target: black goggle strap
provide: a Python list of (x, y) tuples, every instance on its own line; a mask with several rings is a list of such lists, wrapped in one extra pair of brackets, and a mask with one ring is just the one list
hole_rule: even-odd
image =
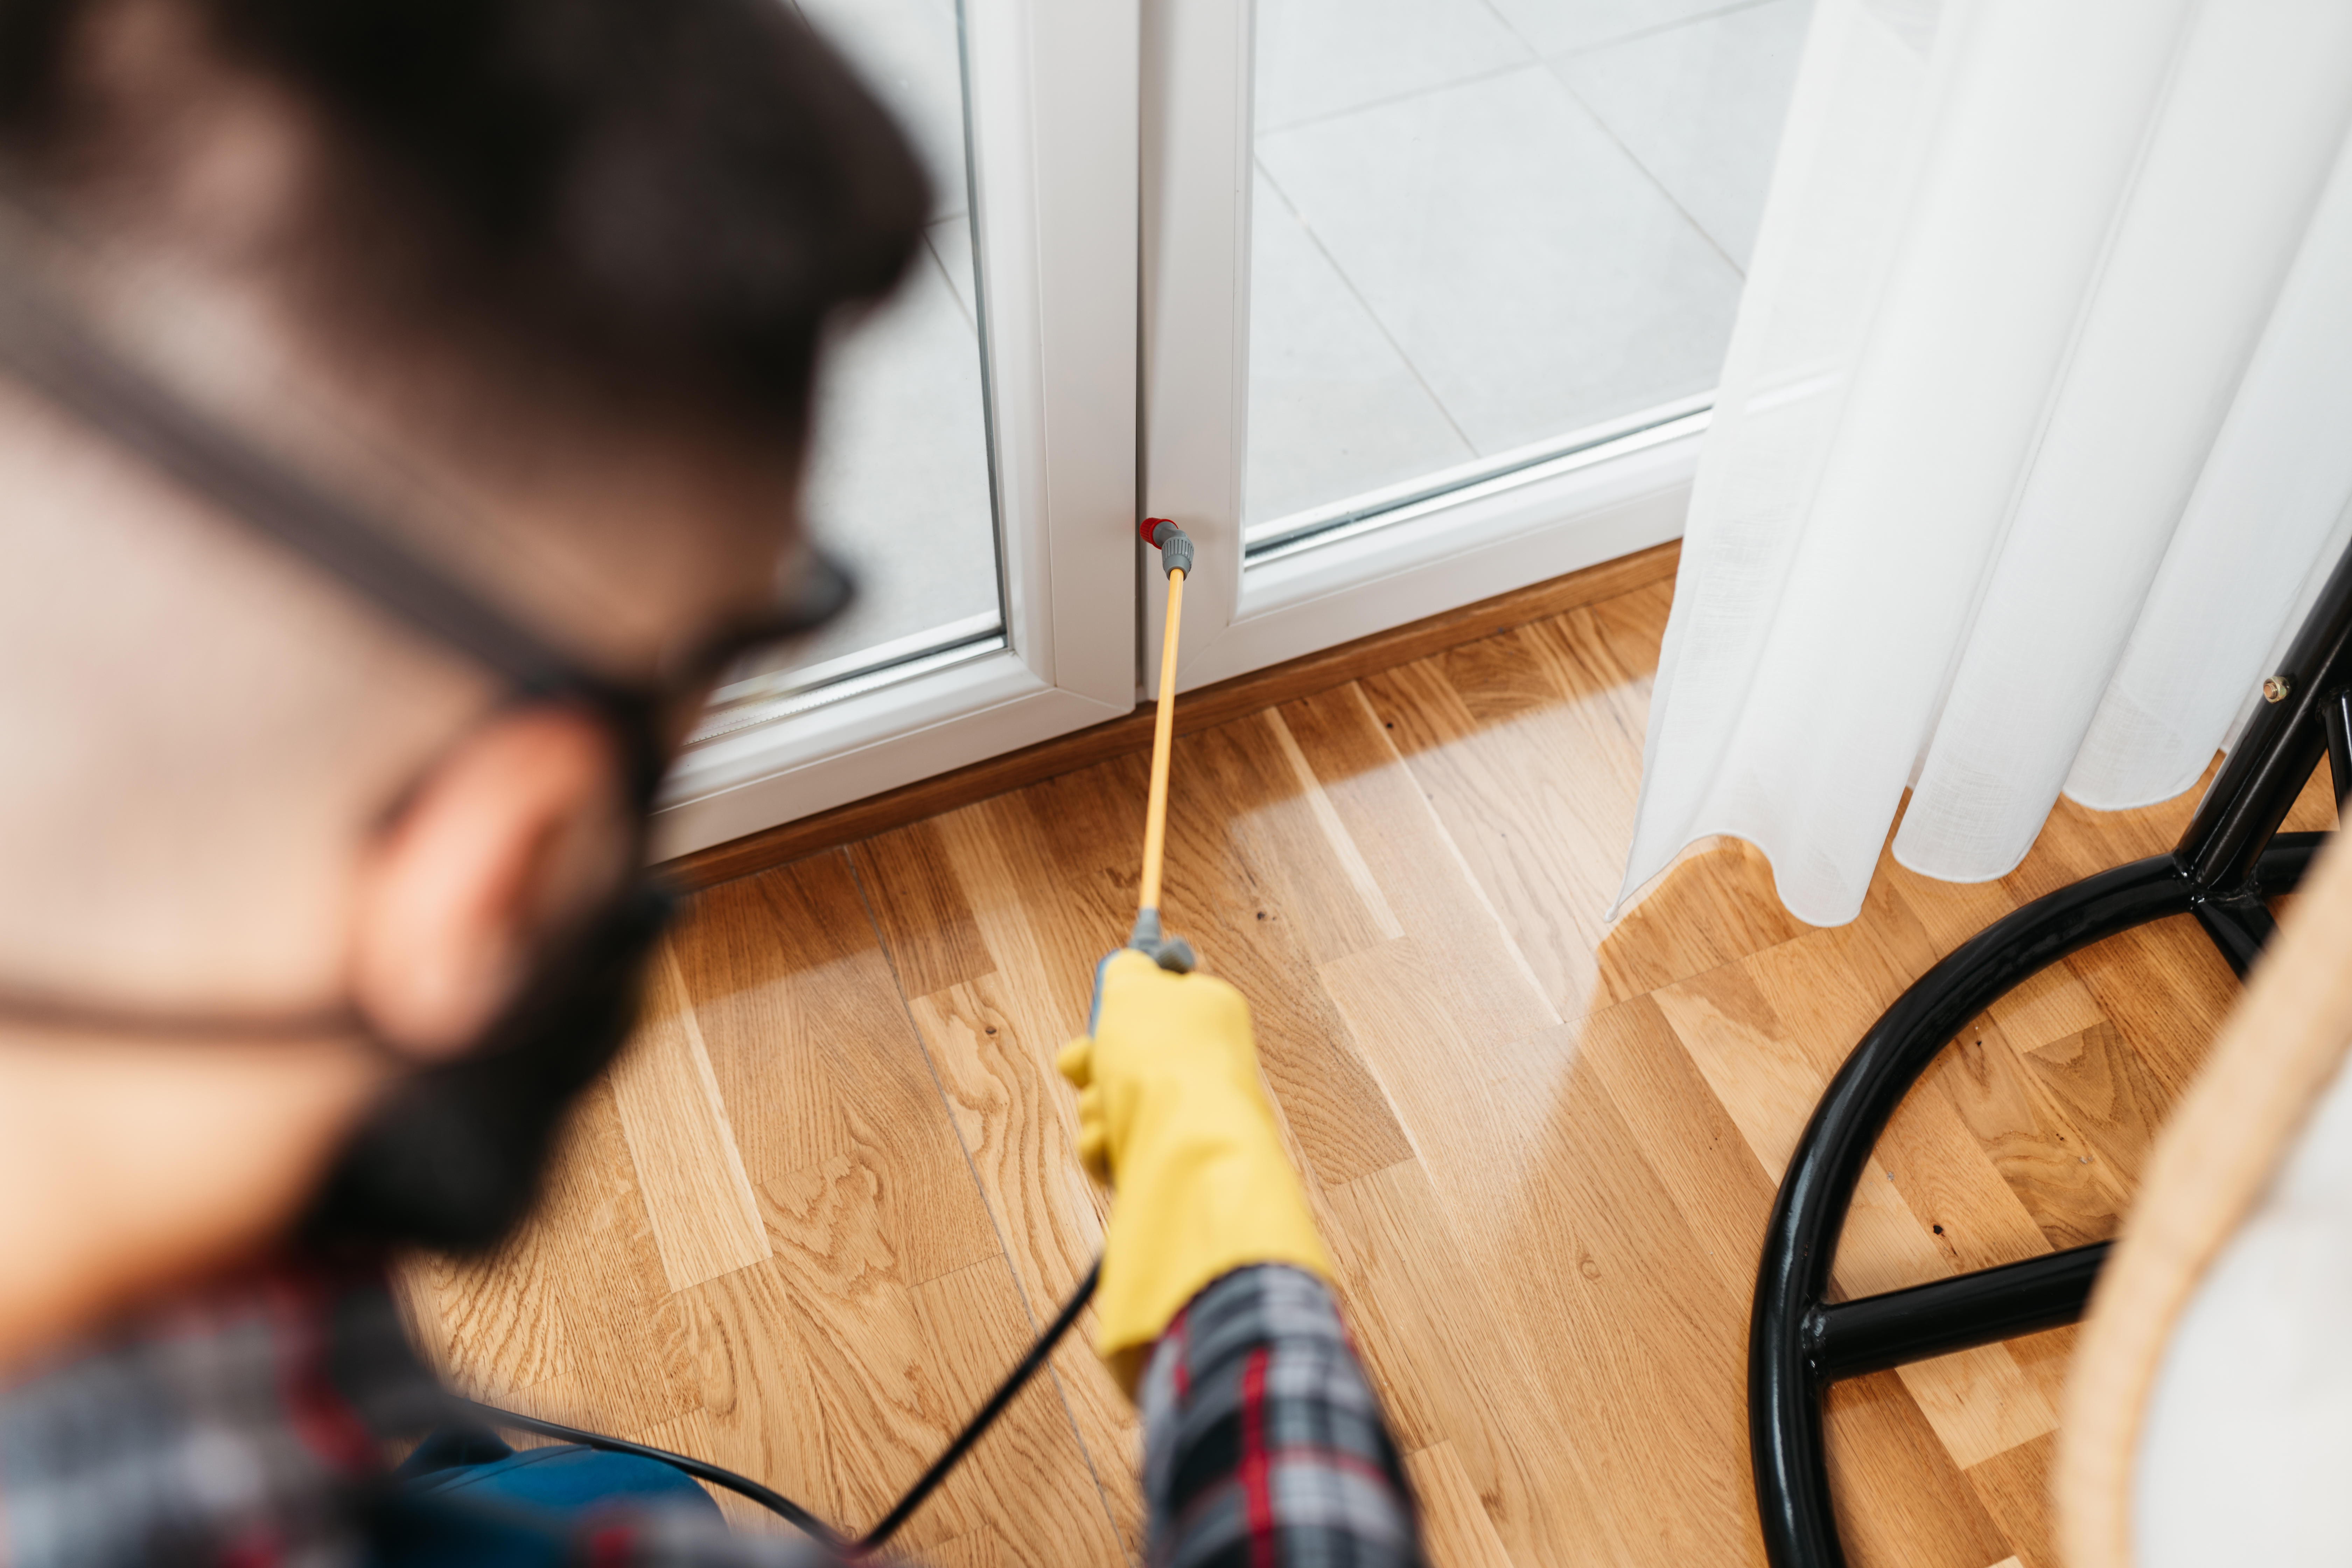
[(0, 369), (215, 505), (224, 515), (313, 563), (369, 603), (497, 673), (524, 695), (581, 699), (638, 734), (650, 751), (657, 700), (588, 671), (478, 595), (406, 549), (394, 531), (239, 439), (117, 357), (54, 301), (44, 298), (24, 279), (0, 268)]

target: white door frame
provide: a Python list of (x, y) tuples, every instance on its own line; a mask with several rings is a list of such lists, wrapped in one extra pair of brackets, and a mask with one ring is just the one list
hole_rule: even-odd
[(973, 202), (1005, 601), (1005, 637), (826, 692), (692, 748), (674, 768), (654, 824), (654, 857), (673, 858), (1130, 711), (1136, 694), (1137, 248), (1139, 16), (1137, 0), (962, 0)]
[[(1196, 688), (1679, 537), (1711, 399), (1699, 397), (1476, 466), (1510, 470), (1432, 497), (1428, 480), (1400, 487), (1370, 516), (1344, 515), (1314, 537), (1249, 558), (1241, 521), (1247, 432), (1254, 5), (1251, 0), (1143, 0), (1143, 457), (1145, 515), (1174, 518), (1198, 545), (1196, 570), (1188, 579), (1179, 665), (1179, 687)], [(1145, 647), (1159, 647), (1166, 595), (1156, 568), (1144, 568)]]

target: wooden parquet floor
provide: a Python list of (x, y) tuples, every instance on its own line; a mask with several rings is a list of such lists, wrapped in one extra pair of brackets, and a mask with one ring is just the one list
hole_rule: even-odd
[[(1650, 681), (1670, 596), (1659, 583), (1213, 728), (1178, 743), (1169, 919), (1254, 1002), (1265, 1072), (1340, 1270), (1345, 1309), (1393, 1418), (1444, 1568), (1760, 1563), (1745, 1441), (1744, 1340), (1756, 1252), (1777, 1177), (1822, 1084), (1872, 1018), (1940, 954), (2023, 900), (2169, 843), (2194, 799), (2108, 816), (2062, 805), (2021, 870), (1983, 886), (1935, 884), (1885, 861), (1860, 921), (1815, 931), (1782, 912), (1759, 855), (1729, 841), (1695, 850), (1612, 931), (1601, 925), (1629, 832)], [(633, 1050), (588, 1097), (539, 1219), (486, 1263), (416, 1259), (404, 1279), (420, 1337), (460, 1384), (489, 1398), (714, 1458), (861, 1529), (921, 1469), (1079, 1277), (1100, 1237), (1102, 1205), (1073, 1160), (1074, 1110), (1050, 1063), (1085, 1018), (1093, 963), (1127, 931), (1137, 877), (1144, 759), (1111, 761), (699, 894), (657, 966), (648, 1016)], [(2204, 940), (2178, 921), (2096, 946), (2014, 994), (1960, 1036), (1894, 1120), (1863, 1183), (1834, 1270), (1846, 1294), (1885, 1289), (2111, 1235), (2156, 1129), (2236, 992)], [(2053, 1568), (2045, 1478), (2071, 1329), (1840, 1384), (1829, 1425), (1844, 1534), (1857, 1565)], [(1132, 1416), (1083, 1345), (1072, 1342), (901, 1540), (927, 1563), (1062, 1567), (1140, 1558)], [(2332, 826), (2333, 808), (2315, 791), (2289, 826)]]

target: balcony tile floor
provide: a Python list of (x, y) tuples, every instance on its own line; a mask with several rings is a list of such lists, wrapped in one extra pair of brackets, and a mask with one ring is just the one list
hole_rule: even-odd
[(1717, 376), (1742, 287), (1808, 18), (1810, 0), (1759, 0), (1725, 9), (1657, 0), (1260, 0), (1247, 520), (1262, 522), (1705, 391)]

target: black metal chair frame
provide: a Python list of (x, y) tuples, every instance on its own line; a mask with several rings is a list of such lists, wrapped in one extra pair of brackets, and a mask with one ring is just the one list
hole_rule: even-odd
[(1967, 1023), (2033, 973), (2090, 943), (2166, 916), (2192, 914), (2242, 980), (2274, 929), (2264, 898), (2294, 889), (2327, 833), (2279, 833), (2287, 812), (2325, 756), (2340, 807), (2352, 787), (2352, 552), (2337, 563), (2248, 727), (2173, 851), (2103, 872), (2024, 905), (1969, 941), (1917, 980), (1864, 1036), (1819, 1102), (1781, 1182), (1766, 1236), (1750, 1326), (1748, 1397), (1752, 1462), (1767, 1556), (1775, 1568), (1843, 1568), (1823, 1443), (1823, 1402), (1831, 1383), (2078, 1321), (2109, 1246), (2104, 1242), (1877, 1296), (1832, 1304), (1826, 1300), (1833, 1252), (1855, 1184), (1882, 1131), (1906, 1093)]

